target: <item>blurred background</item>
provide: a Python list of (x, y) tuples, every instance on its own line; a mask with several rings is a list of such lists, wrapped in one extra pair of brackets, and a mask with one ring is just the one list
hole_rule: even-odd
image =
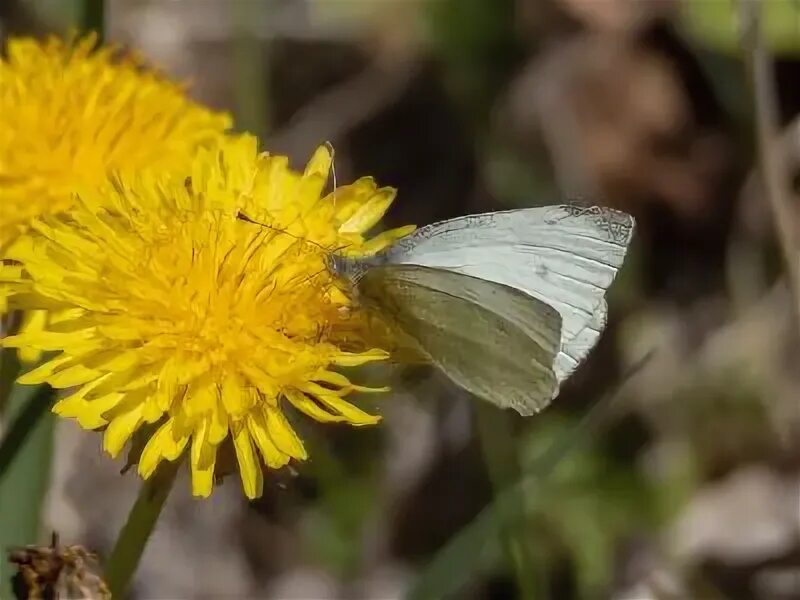
[[(236, 481), (228, 481), (207, 501), (191, 499), (185, 475), (175, 488), (141, 565), (132, 594), (137, 598), (396, 598), (407, 597), (612, 599), (800, 599), (800, 352), (797, 298), (790, 294), (772, 212), (758, 174), (757, 122), (748, 70), (753, 48), (740, 42), (740, 4), (732, 0), (113, 0), (104, 4), (58, 0), (1, 0), (1, 35), (63, 33), (85, 18), (87, 8), (105, 21), (107, 40), (135, 48), (175, 78), (188, 79), (195, 99), (234, 113), (238, 129), (256, 132), (269, 152), (288, 154), (299, 169), (321, 141), (333, 142), (339, 183), (369, 174), (400, 191), (385, 225), (423, 224), (461, 214), (574, 200), (612, 206), (634, 214), (639, 226), (631, 253), (610, 295), (610, 323), (599, 345), (549, 409), (529, 420), (477, 405), (427, 371), (396, 373), (392, 395), (378, 401), (384, 422), (368, 431), (300, 423), (312, 460), (292, 470), (268, 475), (263, 499), (247, 504)], [(102, 454), (100, 437), (60, 421), (45, 525), (63, 539), (107, 554), (137, 492), (139, 480)], [(773, 56), (780, 134), (775, 141), (787, 171), (781, 184), (796, 202), (800, 186), (800, 3), (794, 0), (761, 1), (762, 41)], [(500, 520), (496, 493), (528, 473), (537, 483), (513, 497), (514, 519)], [(602, 428), (575, 430), (588, 411), (604, 415)], [(628, 377), (627, 368), (653, 349), (645, 366)], [(569, 451), (552, 460), (554, 444), (567, 443)]]

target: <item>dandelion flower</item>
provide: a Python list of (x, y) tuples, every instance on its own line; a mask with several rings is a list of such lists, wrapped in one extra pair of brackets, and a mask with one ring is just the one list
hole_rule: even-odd
[(139, 458), (138, 472), (147, 479), (163, 459), (176, 460), (185, 450), (190, 456), (193, 494), (206, 497), (212, 492), (217, 452), (222, 444), (232, 442), (246, 496), (257, 497), (262, 490), (262, 464), (275, 469), (307, 454), (287, 415), (290, 410), (320, 421), (370, 426), (379, 420), (345, 398), (353, 391), (385, 391), (356, 385), (341, 370), (388, 358), (387, 350), (371, 346), (357, 325), (359, 310), (350, 310), (352, 301), (325, 267), (329, 251), (362, 254), (378, 251), (414, 228), (393, 229), (368, 240), (363, 235), (379, 221), (395, 194), (366, 177), (323, 196), (332, 159), (326, 147), (319, 148), (302, 174), (289, 169), (286, 157), (258, 155), (255, 138), (244, 136), (223, 141), (217, 148), (200, 151), (187, 173), (181, 176), (146, 173), (116, 176), (108, 186), (81, 192), (72, 211), (59, 217), (47, 216), (32, 221), (31, 234), (21, 237), (8, 251), (23, 271), (0, 271), (11, 307), (58, 310), (46, 329), (5, 338), (4, 346), (61, 352), (56, 357), (22, 377), (20, 382), (75, 389), (53, 407), (56, 414), (75, 419), (84, 429), (104, 429), (104, 447), (111, 456), (118, 455), (137, 429), (152, 432)]
[(231, 125), (230, 116), (211, 111), (189, 100), (179, 86), (148, 69), (135, 57), (119, 57), (113, 48), (98, 48), (95, 36), (65, 42), (54, 37), (42, 42), (29, 38), (12, 38), (7, 45), (5, 58), (0, 58), (0, 250), (24, 231), (30, 220), (40, 215), (64, 211), (71, 205), (73, 192), (82, 185), (98, 185), (111, 171), (131, 172), (147, 168), (186, 170), (196, 148), (219, 137)]

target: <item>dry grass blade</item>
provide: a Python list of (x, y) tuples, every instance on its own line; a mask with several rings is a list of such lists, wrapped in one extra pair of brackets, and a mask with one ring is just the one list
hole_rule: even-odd
[(754, 97), (759, 166), (765, 193), (778, 235), (794, 304), (795, 332), (800, 335), (800, 240), (798, 236), (798, 220), (792, 201), (788, 165), (780, 144), (779, 116), (772, 64), (763, 39), (761, 16), (761, 2), (757, 0), (740, 0), (740, 21), (742, 46), (746, 65)]

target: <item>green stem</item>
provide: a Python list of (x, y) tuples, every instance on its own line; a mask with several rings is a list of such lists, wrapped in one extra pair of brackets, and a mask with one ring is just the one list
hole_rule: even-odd
[[(2, 416), (7, 408), (8, 402), (15, 382), (20, 373), (22, 366), (18, 356), (17, 349), (11, 348), (4, 348), (0, 350), (0, 416)], [(13, 335), (17, 333), (22, 319), (21, 313), (17, 312), (14, 312), (3, 315), (1, 324), (3, 336)]]
[(113, 549), (106, 563), (105, 575), (113, 599), (120, 600), (124, 598), (148, 541), (153, 531), (163, 507), (175, 480), (180, 461), (173, 462), (164, 462), (153, 476), (142, 484), (139, 494), (117, 539)]
[(84, 33), (95, 32), (98, 37), (98, 42), (104, 42), (106, 10), (105, 12), (105, 0), (84, 0), (80, 3), (79, 26)]
[(25, 447), (26, 442), (40, 421), (49, 411), (53, 402), (53, 390), (48, 386), (44, 385), (38, 387), (14, 388), (24, 400), (13, 402), (21, 405), (14, 407), (18, 412), (10, 426), (0, 442), (0, 481), (4, 477), (7, 470), (14, 460), (20, 450)]
[(253, 26), (263, 20), (265, 14), (269, 9), (269, 3), (247, 2), (235, 2), (232, 8), (235, 26), (234, 51), (234, 94), (236, 110), (236, 123), (241, 130), (250, 132), (262, 139), (269, 131), (269, 117), (268, 44), (264, 44), (252, 32)]
[(17, 350), (12, 348), (8, 348), (0, 351), (0, 415), (3, 415), (7, 407), (8, 401), (16, 380), (19, 375), (21, 369), (21, 365), (17, 354)]
[[(495, 491), (500, 492), (520, 480), (522, 474), (513, 429), (513, 415), (476, 401), (477, 425), (486, 465)], [(536, 550), (531, 541), (526, 521), (527, 508), (524, 496), (520, 496), (510, 511), (497, 513), (504, 550), (509, 564), (513, 567), (521, 598), (541, 598), (545, 596), (541, 579), (538, 575)]]

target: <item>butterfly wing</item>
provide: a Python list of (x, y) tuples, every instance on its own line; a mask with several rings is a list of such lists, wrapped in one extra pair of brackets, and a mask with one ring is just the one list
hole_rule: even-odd
[(460, 387), (502, 408), (512, 408), (524, 415), (530, 415), (546, 406), (558, 392), (558, 381), (551, 367), (559, 348), (561, 320), (557, 311), (539, 300), (512, 288), (455, 272), (412, 265), (385, 265), (368, 269), (358, 281), (359, 298), (365, 306), (375, 308), (426, 356)]
[(506, 211), (461, 217), (423, 227), (375, 258), (375, 263), (412, 264), (449, 270), (506, 285), (523, 291), (555, 308), (562, 317), (561, 346), (553, 368), (560, 382), (569, 376), (594, 346), (606, 322), (607, 308), (605, 294), (622, 264), (634, 229), (634, 219), (625, 213), (605, 208), (562, 205)]

